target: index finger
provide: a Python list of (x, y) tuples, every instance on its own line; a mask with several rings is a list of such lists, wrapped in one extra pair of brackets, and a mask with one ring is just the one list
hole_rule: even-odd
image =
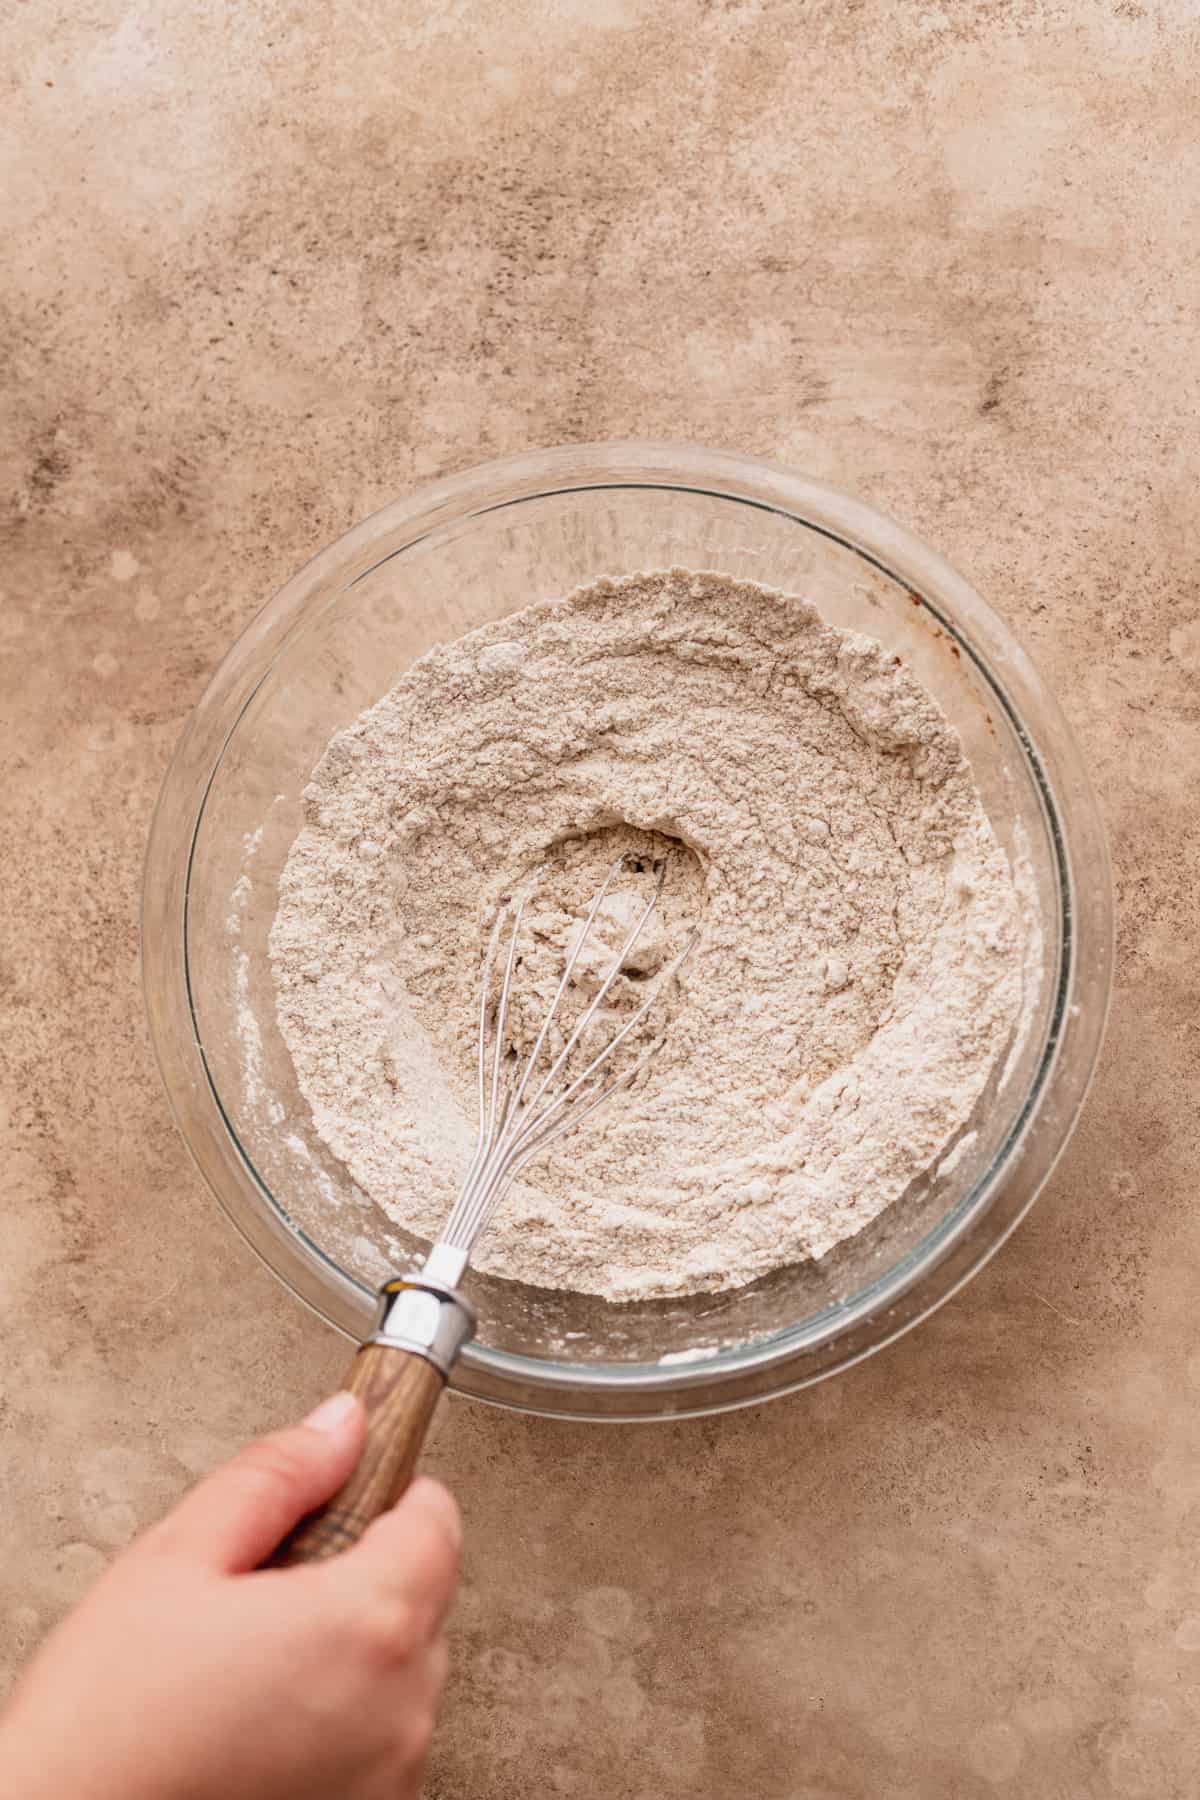
[(395, 1506), (374, 1521), (357, 1544), (337, 1560), (357, 1577), (366, 1581), (374, 1592), (386, 1594), (411, 1615), (416, 1638), (423, 1643), (435, 1637), (450, 1606), (456, 1586), (463, 1532), (457, 1502), (443, 1485), (427, 1477), (418, 1477)]

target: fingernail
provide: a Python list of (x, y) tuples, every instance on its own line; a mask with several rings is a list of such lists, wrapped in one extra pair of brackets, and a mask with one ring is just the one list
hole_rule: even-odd
[(358, 1406), (357, 1398), (350, 1391), (342, 1391), (326, 1399), (303, 1420), (305, 1426), (323, 1432), (334, 1432), (345, 1422)]

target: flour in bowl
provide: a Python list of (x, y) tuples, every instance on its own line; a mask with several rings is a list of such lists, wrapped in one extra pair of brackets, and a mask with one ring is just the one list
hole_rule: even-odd
[(535, 605), (423, 656), (383, 699), (331, 742), (306, 789), (306, 820), (284, 869), (271, 944), (280, 1025), (318, 1133), (387, 1215), (431, 1239), (451, 1208), (474, 1142), (477, 1003), (482, 958), (497, 904), (542, 868), (513, 1036), (524, 1043), (578, 921), (618, 853), (627, 857), (611, 893), (611, 943), (666, 863), (663, 901), (613, 999), (633, 1006), (695, 931), (697, 937), (655, 1020), (662, 1043), (647, 1080), (615, 1097), (532, 1166), (502, 1204), (472, 1259), (493, 1273), (622, 1300), (740, 1285), (778, 1265), (821, 1256), (863, 1227), (943, 1157), (969, 1118), (1013, 1036), (1023, 1000), (1023, 920), (1008, 862), (992, 831), (955, 732), (909, 669), (871, 640), (827, 626), (809, 604), (726, 576), (675, 569), (598, 582), (563, 600)]

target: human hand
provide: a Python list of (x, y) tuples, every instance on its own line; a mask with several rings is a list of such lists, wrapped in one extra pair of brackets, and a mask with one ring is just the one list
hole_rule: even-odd
[(325, 1563), (282, 1569), (260, 1569), (290, 1528), (343, 1484), (361, 1453), (366, 1424), (360, 1403), (344, 1393), (324, 1403), (305, 1422), (255, 1442), (196, 1487), (174, 1510), (127, 1549), (41, 1648), (0, 1724), (0, 1794), (11, 1800), (272, 1800), (412, 1800), (417, 1795), (448, 1662), (441, 1626), (455, 1587), (460, 1539), (457, 1506), (440, 1484), (419, 1478), (393, 1510), (376, 1520), (354, 1547)]

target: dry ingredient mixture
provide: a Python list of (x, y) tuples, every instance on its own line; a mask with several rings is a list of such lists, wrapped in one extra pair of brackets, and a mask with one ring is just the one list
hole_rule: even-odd
[(425, 655), (379, 703), (331, 742), (306, 791), (307, 822), (289, 854), (270, 944), (281, 1028), (318, 1133), (395, 1222), (432, 1238), (452, 1204), (474, 1141), (476, 1010), (482, 957), (498, 903), (541, 867), (512, 1036), (528, 1043), (581, 915), (619, 851), (630, 852), (606, 908), (598, 954), (578, 970), (582, 998), (665, 858), (664, 898), (613, 996), (616, 1009), (636, 1007), (697, 925), (698, 939), (647, 1028), (663, 1041), (650, 1071), (528, 1169), (481, 1239), (474, 1261), (497, 1274), (622, 1300), (740, 1285), (776, 1266), (823, 1254), (859, 1230), (943, 1156), (967, 1121), (1014, 1034), (1022, 999), (1023, 932), (1016, 890), (953, 729), (908, 670), (873, 641), (828, 627), (808, 603), (721, 575), (675, 569), (598, 582), (558, 602), (537, 604)]

